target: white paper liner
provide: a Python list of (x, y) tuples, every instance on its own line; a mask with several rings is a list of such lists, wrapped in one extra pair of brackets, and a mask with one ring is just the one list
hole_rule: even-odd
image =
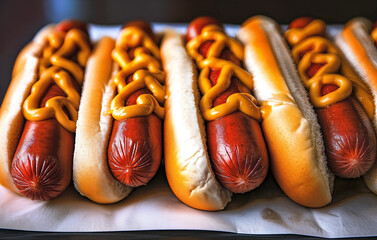
[(366, 187), (362, 179), (352, 180), (343, 180), (337, 179), (334, 194), (334, 201), (327, 207), (316, 209), (305, 208), (288, 199), (278, 186), (270, 174), (266, 180), (257, 190), (241, 195), (234, 195), (232, 201), (223, 211), (213, 212), (200, 211), (189, 207), (179, 201), (174, 195), (170, 189), (162, 169), (148, 185), (137, 189), (127, 198), (115, 204), (103, 205), (92, 202), (81, 195), (71, 186), (59, 197), (50, 201), (32, 201), (0, 187), (0, 227), (7, 229), (68, 232), (117, 231), (146, 230), (210, 230), (249, 234), (298, 234), (322, 237), (341, 237), (372, 236), (377, 235), (377, 196), (371, 193)]
[[(127, 198), (115, 204), (103, 205), (92, 202), (79, 194), (72, 185), (56, 199), (47, 202), (33, 201), (11, 192), (0, 186), (0, 228), (7, 229), (67, 232), (153, 230), (207, 230), (222, 231), (246, 234), (298, 234), (322, 237), (342, 237), (377, 236), (377, 196), (370, 192), (365, 185), (362, 179), (350, 180), (344, 180), (336, 179), (333, 202), (326, 207), (317, 209), (305, 208), (291, 201), (280, 189), (270, 174), (266, 180), (257, 190), (241, 195), (234, 195), (230, 204), (223, 211), (213, 212), (200, 211), (189, 207), (179, 201), (169, 188), (162, 165), (160, 170), (154, 179), (146, 186), (138, 188)], [(115, 38), (121, 26), (90, 26), (90, 32), (92, 37), (97, 40), (104, 34)], [(234, 36), (240, 26), (226, 25), (227, 32)], [(168, 24), (184, 34), (187, 24)], [(159, 32), (167, 24), (154, 24), (154, 29)], [(329, 28), (332, 37), (337, 31), (339, 26)]]

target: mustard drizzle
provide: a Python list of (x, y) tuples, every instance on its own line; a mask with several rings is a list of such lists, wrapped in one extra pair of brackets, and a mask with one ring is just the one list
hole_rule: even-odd
[(284, 35), (286, 39), (291, 46), (295, 45), (304, 40), (312, 36), (324, 36), (326, 32), (326, 25), (322, 20), (318, 19), (315, 19), (309, 23), (306, 27), (302, 28), (292, 28), (287, 30)]
[[(253, 77), (243, 69), (230, 61), (224, 60), (219, 58), (224, 48), (229, 48), (239, 60), (243, 61), (243, 46), (235, 40), (225, 34), (219, 26), (213, 25), (209, 25), (203, 28), (200, 35), (190, 40), (186, 46), (188, 54), (197, 62), (197, 66), (201, 71), (198, 78), (199, 88), (203, 96), (200, 102), (200, 109), (205, 120), (210, 121), (223, 117), (233, 112), (240, 111), (253, 118), (259, 121), (262, 120), (261, 114), (256, 100), (251, 94), (253, 87)], [(229, 96), (225, 103), (212, 107), (214, 99), (226, 90), (230, 85), (232, 80), (232, 76), (236, 76), (240, 80), (236, 82), (241, 93), (235, 93)], [(209, 77), (210, 69), (222, 69), (217, 80), (217, 84), (213, 86)], [(199, 51), (200, 46), (207, 41), (214, 41), (210, 47), (206, 59)]]
[[(368, 114), (369, 118), (373, 117), (374, 107), (372, 101), (372, 96), (369, 90), (361, 81), (351, 69), (344, 57), (334, 45), (327, 39), (321, 36), (325, 35), (326, 24), (320, 20), (314, 20), (303, 28), (293, 28), (286, 31), (285, 36), (288, 42), (293, 46), (292, 51), (292, 56), (298, 67), (298, 72), (305, 86), (309, 91), (309, 98), (315, 107), (325, 107), (348, 98), (352, 94), (356, 97)], [(331, 84), (338, 85), (338, 89), (323, 96), (320, 92), (323, 85)], [(306, 74), (311, 65), (316, 63), (324, 65), (311, 77)], [(340, 71), (344, 76), (336, 74)], [(294, 41), (291, 39), (298, 39), (300, 40)]]
[(375, 43), (377, 43), (377, 28), (376, 28), (372, 30), (371, 35), (371, 36)]
[[(117, 120), (121, 120), (133, 117), (146, 116), (154, 113), (163, 120), (166, 109), (163, 107), (165, 100), (165, 74), (162, 70), (160, 62), (161, 58), (159, 49), (153, 40), (142, 30), (136, 27), (131, 26), (122, 30), (118, 38), (115, 49), (112, 54), (113, 59), (118, 63), (121, 69), (114, 78), (113, 82), (117, 88), (118, 93), (113, 99), (111, 103), (111, 107), (107, 114), (112, 114), (113, 118)], [(141, 94), (137, 99), (135, 105), (125, 106), (125, 100), (134, 92), (145, 87), (150, 90), (153, 94)], [(133, 81), (128, 84), (126, 82), (127, 77), (133, 75)], [(129, 50), (134, 48), (134, 59), (129, 54)]]
[[(75, 132), (80, 98), (80, 94), (75, 86), (74, 81), (81, 87), (84, 77), (84, 68), (91, 52), (91, 46), (88, 35), (79, 29), (70, 29), (67, 33), (59, 31), (53, 32), (47, 35), (39, 64), (39, 79), (32, 87), (30, 95), (26, 99), (23, 105), (23, 114), (26, 119), (30, 121), (40, 121), (55, 117), (58, 122), (66, 129), (71, 132)], [(44, 107), (39, 107), (41, 100), (49, 88), (54, 83), (59, 86), (67, 96), (60, 96), (53, 97), (47, 100)], [(70, 59), (77, 59), (77, 63), (76, 61)]]

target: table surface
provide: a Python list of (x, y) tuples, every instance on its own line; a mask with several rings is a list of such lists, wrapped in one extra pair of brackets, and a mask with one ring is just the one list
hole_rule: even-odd
[[(322, 238), (299, 235), (256, 235), (240, 234), (212, 231), (200, 231), (170, 230), (148, 231), (115, 232), (85, 233), (75, 233), (53, 232), (43, 232), (23, 231), (0, 229), (0, 239), (13, 239), (11, 240), (23, 239), (37, 240), (44, 239), (65, 239), (76, 240), (91, 239), (95, 240), (100, 239), (109, 239), (113, 240), (128, 239), (157, 239), (180, 240), (194, 239), (198, 240), (215, 239), (223, 240), (234, 239), (254, 239), (261, 240), (276, 239), (295, 240), (299, 239), (303, 240), (324, 239)], [(359, 239), (377, 239), (374, 237), (364, 237)], [(341, 238), (344, 239), (355, 239), (353, 238)]]

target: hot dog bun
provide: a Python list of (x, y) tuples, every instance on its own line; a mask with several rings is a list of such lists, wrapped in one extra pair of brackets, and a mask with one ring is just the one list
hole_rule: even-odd
[(318, 122), (313, 108), (309, 101), (305, 90), (302, 84), (287, 46), (282, 36), (280, 26), (271, 19), (263, 16), (257, 16), (249, 19), (242, 25), (237, 35), (245, 46), (245, 63), (246, 67), (254, 77), (255, 93), (257, 99), (262, 106), (262, 127), (270, 155), (272, 172), (283, 191), (294, 201), (304, 206), (311, 207), (321, 207), (330, 203), (334, 177), (327, 168), (324, 146)]
[(28, 96), (33, 85), (38, 79), (38, 67), (41, 53), (46, 43), (46, 36), (57, 29), (53, 23), (45, 27), (38, 32), (32, 42), (25, 46), (19, 54), (15, 63), (10, 84), (2, 103), (0, 111), (0, 123), (2, 127), (0, 129), (0, 184), (14, 192), (19, 193), (19, 191), (13, 182), (11, 174), (11, 163), (20, 139), (25, 120), (22, 113), (22, 106), (25, 100)]
[(162, 153), (162, 123), (164, 112), (163, 103), (165, 99), (165, 88), (162, 86), (165, 78), (159, 62), (160, 57), (159, 48), (153, 40), (152, 29), (148, 23), (141, 21), (134, 21), (126, 24), (120, 32), (116, 42), (108, 37), (103, 38), (98, 44), (88, 64), (86, 77), (77, 125), (77, 133), (73, 172), (75, 187), (81, 194), (98, 203), (114, 203), (124, 198), (136, 187), (147, 184), (159, 169)]
[(109, 110), (111, 101), (115, 94), (115, 88), (112, 84), (114, 66), (111, 55), (115, 45), (115, 41), (108, 37), (104, 37), (96, 45), (92, 55), (88, 62), (79, 111), (79, 115), (77, 123), (73, 167), (73, 179), (75, 188), (83, 195), (96, 202), (101, 203), (114, 203), (124, 198), (131, 192), (132, 188), (126, 186), (117, 181), (112, 175), (107, 164), (107, 148), (110, 137), (113, 119), (111, 115), (102, 114)]
[[(338, 46), (348, 60), (353, 70), (356, 72), (358, 76), (365, 84), (369, 88), (373, 95), (374, 105), (377, 106), (376, 94), (377, 92), (377, 49), (371, 37), (371, 32), (373, 23), (367, 19), (359, 17), (349, 21), (340, 32), (336, 35), (335, 40), (336, 45)], [(377, 194), (377, 163), (375, 163), (371, 170), (364, 175), (364, 179), (370, 190)], [(373, 126), (375, 131), (377, 134), (377, 109), (374, 107)]]
[(166, 85), (167, 92), (165, 121), (164, 124), (164, 136), (165, 166), (167, 179), (172, 190), (179, 199), (186, 204), (194, 208), (211, 211), (220, 210), (224, 208), (231, 199), (231, 194), (228, 190), (223, 189), (216, 179), (211, 167), (206, 145), (206, 141), (204, 121), (198, 108), (199, 102), (199, 95), (197, 81), (197, 75), (192, 61), (186, 52), (183, 36), (171, 30), (165, 32), (162, 42), (161, 51), (164, 68), (167, 74)]

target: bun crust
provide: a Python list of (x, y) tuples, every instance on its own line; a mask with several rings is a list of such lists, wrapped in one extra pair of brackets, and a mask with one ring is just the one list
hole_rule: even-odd
[(299, 77), (287, 46), (281, 34), (281, 28), (271, 19), (266, 17), (258, 16), (249, 19), (244, 23), (238, 33), (238, 38), (245, 44), (245, 65), (254, 77), (254, 89), (256, 97), (262, 106), (262, 127), (269, 150), (272, 171), (278, 183), (284, 192), (294, 201), (304, 206), (311, 207), (321, 207), (330, 203), (333, 182), (333, 178), (327, 167), (323, 141), (320, 132), (320, 128), (313, 108), (309, 102), (306, 92)]
[(111, 80), (114, 73), (114, 68), (111, 53), (115, 45), (115, 41), (108, 37), (104, 37), (97, 43), (93, 52), (87, 64), (85, 78), (78, 116), (76, 132), (76, 138), (73, 163), (73, 174), (74, 186), (81, 194), (98, 203), (113, 203), (119, 201), (127, 196), (133, 190), (115, 179), (110, 172), (107, 161), (107, 152), (108, 144), (111, 134), (112, 124), (113, 120), (111, 115), (104, 114), (110, 109), (110, 103), (115, 94), (115, 87), (111, 85)]
[(164, 125), (164, 134), (165, 166), (167, 179), (172, 190), (180, 200), (191, 207), (203, 210), (214, 211), (223, 209), (231, 199), (231, 193), (220, 186), (216, 179), (211, 167), (206, 145), (204, 121), (198, 108), (199, 104), (199, 96), (196, 71), (190, 58), (186, 52), (183, 37), (172, 30), (167, 30), (162, 41), (161, 51), (164, 68), (167, 74), (166, 84), (167, 90), (167, 99), (165, 104), (166, 110)]

